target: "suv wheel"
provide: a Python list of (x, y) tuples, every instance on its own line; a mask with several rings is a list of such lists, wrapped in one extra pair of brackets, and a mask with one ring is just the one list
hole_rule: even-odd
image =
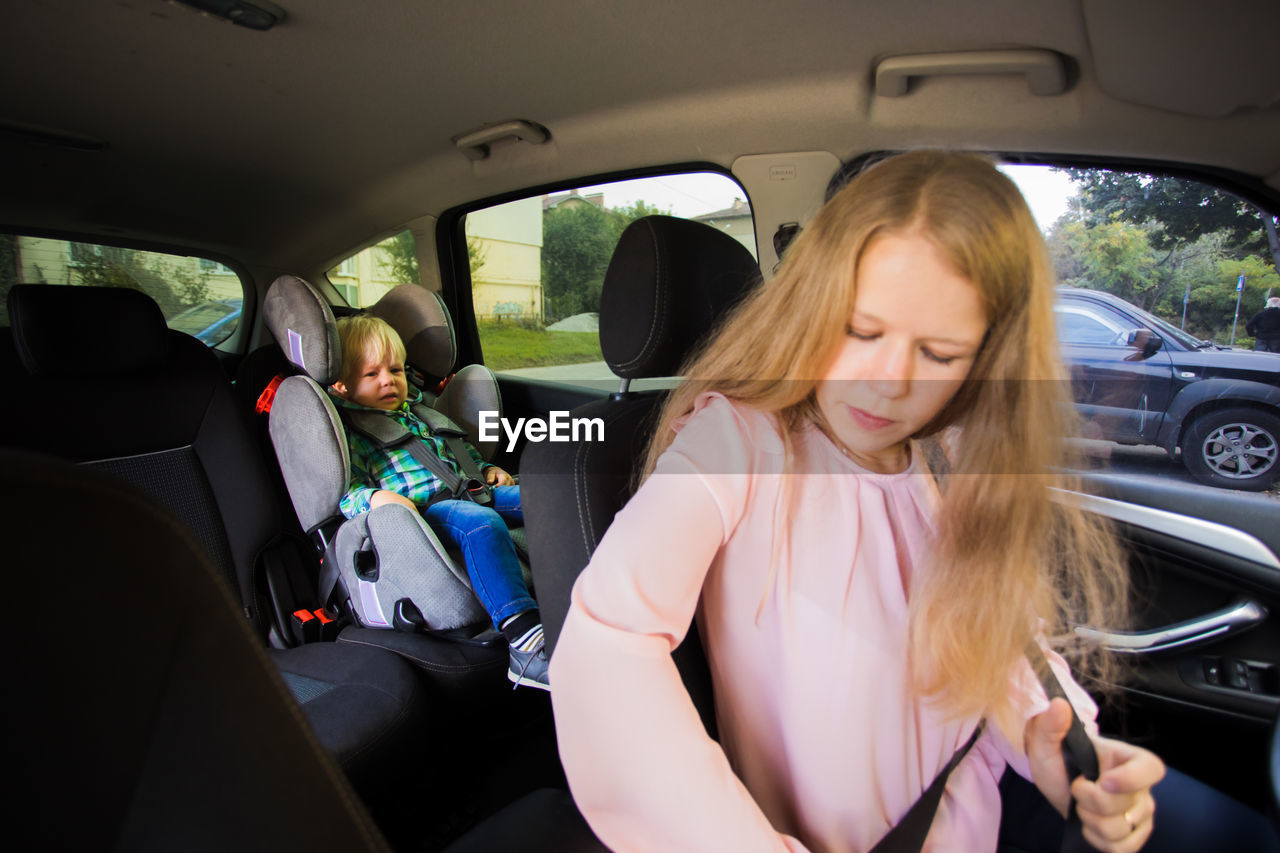
[(1253, 408), (1229, 408), (1210, 412), (1197, 418), (1188, 429), (1182, 447), (1182, 457), (1186, 467), (1198, 480), (1212, 486), (1255, 491), (1264, 490), (1280, 479), (1280, 417)]

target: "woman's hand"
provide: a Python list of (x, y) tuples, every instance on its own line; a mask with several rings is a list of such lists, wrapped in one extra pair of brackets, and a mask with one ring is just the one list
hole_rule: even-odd
[(1096, 783), (1079, 776), (1068, 789), (1065, 766), (1062, 755), (1062, 742), (1071, 724), (1071, 710), (1065, 699), (1055, 698), (1047, 710), (1028, 721), (1024, 734), (1024, 742), (1034, 782), (1061, 814), (1066, 815), (1070, 797), (1074, 796), (1086, 841), (1103, 853), (1128, 853), (1140, 849), (1152, 832), (1155, 806), (1151, 788), (1163, 778), (1165, 769), (1162, 761), (1150, 751), (1108, 738), (1093, 738), (1101, 773)]
[(489, 485), (496, 486), (509, 486), (515, 483), (514, 479), (504, 470), (496, 466), (491, 466), (485, 470), (484, 475), (486, 481)]

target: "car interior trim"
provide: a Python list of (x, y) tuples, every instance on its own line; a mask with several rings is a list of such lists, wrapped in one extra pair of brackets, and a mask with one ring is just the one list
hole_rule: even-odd
[(878, 63), (875, 74), (876, 95), (887, 97), (899, 97), (909, 94), (911, 77), (986, 74), (1018, 74), (1026, 77), (1030, 93), (1037, 96), (1050, 96), (1062, 94), (1069, 87), (1064, 59), (1052, 50), (1028, 49), (1023, 50), (962, 51), (958, 52), (904, 55), (886, 58)]
[(1231, 553), (1276, 569), (1280, 569), (1280, 559), (1260, 540), (1248, 533), (1226, 525), (1151, 507), (1142, 506), (1099, 496), (1054, 488), (1054, 499), (1071, 504), (1111, 519), (1201, 544), (1227, 553)]
[(1191, 645), (1257, 626), (1267, 618), (1268, 610), (1253, 599), (1241, 596), (1236, 598), (1224, 608), (1189, 620), (1141, 632), (1112, 631), (1085, 626), (1076, 626), (1074, 632), (1080, 637), (1101, 644), (1110, 651), (1123, 654), (1146, 654)]

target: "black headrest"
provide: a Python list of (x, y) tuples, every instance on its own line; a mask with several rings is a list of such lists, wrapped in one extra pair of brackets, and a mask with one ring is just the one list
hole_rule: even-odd
[(22, 284), (13, 286), (8, 295), (8, 308), (15, 347), (24, 366), (31, 375), (50, 376), (98, 377), (154, 370), (163, 366), (167, 357), (169, 334), (164, 316), (155, 301), (142, 292), (126, 288)]
[(604, 279), (600, 313), (600, 338), (604, 357), (615, 374), (628, 379), (675, 375), (694, 346), (704, 339), (726, 312), (761, 278), (758, 264), (742, 244), (725, 233), (702, 223), (666, 216), (646, 216), (628, 225), (618, 242)]

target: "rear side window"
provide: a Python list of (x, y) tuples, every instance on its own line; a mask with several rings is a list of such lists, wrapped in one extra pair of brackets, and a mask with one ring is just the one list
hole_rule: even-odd
[(242, 280), (233, 270), (212, 259), (37, 237), (0, 234), (0, 320), (8, 326), (7, 294), (12, 285), (24, 283), (78, 286), (123, 287), (141, 291), (157, 302), (170, 327), (191, 335), (212, 347), (228, 341), (239, 327), (244, 295)]
[(388, 291), (402, 283), (421, 283), (414, 239), (411, 231), (405, 230), (345, 258), (327, 271), (327, 278), (350, 307), (361, 308), (372, 304)]
[(620, 181), (521, 199), (474, 211), (465, 217), (473, 304), (486, 365), (495, 371), (570, 383), (594, 383), (616, 379), (603, 360), (598, 335), (598, 314), (604, 274), (620, 234), (630, 222), (649, 214), (665, 214), (697, 220), (731, 235), (755, 255), (754, 222), (744, 189), (722, 173), (696, 172)]

